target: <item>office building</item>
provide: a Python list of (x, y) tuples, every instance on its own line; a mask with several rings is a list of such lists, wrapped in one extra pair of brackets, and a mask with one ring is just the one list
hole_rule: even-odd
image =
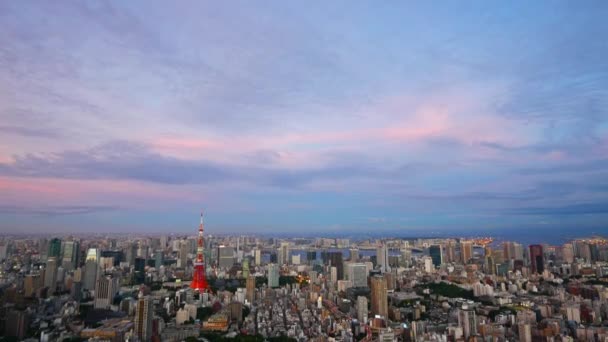
[(544, 272), (544, 260), (543, 249), (541, 245), (530, 245), (529, 250), (530, 248), (530, 263), (531, 271), (534, 273), (538, 273), (540, 274)]
[(135, 335), (143, 342), (151, 341), (152, 333), (153, 307), (153, 302), (151, 298), (140, 294), (138, 299), (137, 304), (135, 319)]
[(386, 280), (383, 276), (375, 276), (371, 278), (371, 304), (372, 314), (381, 316), (387, 319), (388, 315), (388, 294)]
[(90, 290), (94, 290), (97, 279), (100, 275), (101, 272), (99, 263), (100, 259), (100, 253), (98, 249), (94, 248), (90, 248), (87, 252), (85, 260), (85, 268), (83, 286), (86, 289)]
[(272, 288), (280, 286), (279, 285), (279, 265), (275, 264), (269, 264), (268, 267), (268, 287)]
[(368, 285), (367, 280), (368, 276), (367, 267), (364, 263), (347, 263), (347, 280), (351, 281), (353, 287), (367, 287)]
[(224, 269), (229, 269), (233, 267), (235, 263), (234, 253), (234, 249), (233, 247), (225, 246), (222, 245), (218, 247), (218, 264), (219, 268)]
[(254, 275), (250, 275), (247, 277), (246, 284), (246, 299), (249, 303), (253, 303), (255, 300), (256, 283), (256, 279)]
[(381, 273), (383, 273), (390, 269), (389, 268), (388, 262), (389, 262), (388, 252), (388, 248), (384, 245), (379, 245), (381, 246), (377, 247), (376, 254), (376, 261), (377, 265), (380, 269)]
[(44, 286), (48, 288), (50, 294), (54, 293), (56, 289), (57, 279), (57, 271), (58, 267), (57, 262), (57, 257), (49, 257), (46, 263), (44, 281)]
[(78, 241), (64, 241), (63, 244), (62, 263), (62, 267), (66, 270), (70, 271), (77, 267), (79, 262), (80, 249), (80, 245)]
[(463, 264), (467, 264), (473, 257), (473, 245), (471, 241), (461, 241), (460, 244), (461, 261)]
[(443, 261), (443, 249), (441, 245), (433, 245), (429, 247), (429, 253), (432, 260), (434, 266), (436, 267), (440, 267)]
[(366, 297), (364, 296), (358, 296), (357, 299), (357, 318), (360, 322), (365, 323), (367, 322), (368, 316), (368, 301)]
[(278, 264), (282, 266), (282, 265), (289, 264), (290, 258), (290, 254), (289, 243), (287, 242), (282, 242), (279, 247), (277, 251), (277, 260)]
[(109, 309), (113, 303), (114, 297), (118, 292), (119, 286), (118, 279), (111, 276), (107, 276), (105, 277), (101, 277), (97, 280), (95, 290), (94, 309)]

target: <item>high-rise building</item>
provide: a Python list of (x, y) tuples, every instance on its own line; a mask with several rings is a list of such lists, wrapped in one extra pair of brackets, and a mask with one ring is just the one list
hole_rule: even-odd
[(85, 260), (85, 267), (83, 287), (89, 290), (94, 290), (97, 278), (99, 277), (101, 272), (99, 263), (100, 257), (100, 253), (98, 249), (94, 248), (90, 248), (87, 252)]
[(6, 327), (5, 336), (17, 337), (20, 341), (26, 337), (26, 333), (29, 326), (29, 316), (27, 312), (14, 310), (8, 313), (6, 317)]
[(159, 270), (158, 269), (163, 265), (163, 254), (162, 250), (158, 249), (154, 252), (155, 264), (155, 269)]
[(279, 285), (279, 265), (275, 264), (269, 264), (268, 267), (268, 287), (272, 288), (280, 286)]
[(186, 240), (182, 240), (179, 249), (179, 263), (178, 267), (185, 269), (187, 268), (189, 256), (190, 248), (189, 242)]
[(351, 248), (350, 251), (350, 261), (353, 262), (357, 262), (359, 259), (359, 249), (353, 248)]
[(389, 263), (388, 251), (388, 247), (387, 249), (386, 245), (382, 244), (383, 245), (378, 246), (376, 252), (376, 260), (377, 264), (380, 268), (380, 270), (382, 273), (386, 272), (389, 268), (388, 261)]
[(221, 245), (218, 248), (218, 267), (221, 268), (225, 269), (229, 269), (233, 267), (235, 263), (235, 259), (234, 256), (235, 254), (234, 249), (235, 248), (227, 246)]
[(473, 246), (471, 241), (461, 241), (460, 243), (461, 263), (466, 264), (472, 259), (473, 255)]
[(203, 214), (201, 211), (199, 230), (197, 239), (196, 258), (194, 262), (194, 272), (192, 281), (190, 287), (201, 292), (209, 291), (209, 286), (206, 278), (205, 267), (205, 259), (204, 254), (205, 250), (204, 233)]
[(477, 323), (475, 313), (475, 311), (469, 308), (464, 304), (463, 307), (458, 310), (458, 322), (459, 326), (463, 329), (463, 333), (466, 340), (471, 336), (477, 334)]
[(562, 258), (561, 256), (562, 261), (566, 262), (567, 263), (573, 263), (574, 261), (573, 245), (569, 243), (567, 243), (562, 246), (561, 253)]
[(137, 248), (136, 244), (131, 243), (127, 245), (126, 252), (126, 262), (127, 262), (129, 266), (133, 266), (135, 262), (135, 258), (137, 257)]
[(366, 323), (366, 322), (368, 318), (368, 301), (366, 297), (364, 296), (358, 296), (357, 299), (357, 319), (361, 322)]
[(250, 266), (249, 257), (245, 258), (244, 258), (242, 262), (242, 274), (245, 279), (247, 279), (250, 273)]
[(287, 242), (281, 242), (279, 249), (277, 251), (277, 261), (279, 265), (282, 265), (289, 264), (290, 260), (290, 254), (289, 243)]
[(10, 249), (11, 245), (10, 244), (10, 240), (6, 241), (1, 241), (0, 244), (0, 261), (2, 261), (8, 259), (10, 256)]
[(371, 278), (371, 304), (372, 314), (381, 316), (387, 318), (388, 316), (388, 294), (386, 280), (383, 276), (375, 276)]
[(522, 342), (532, 342), (531, 326), (530, 324), (520, 323), (518, 326), (519, 341)]
[(317, 260), (317, 252), (313, 250), (312, 251), (308, 251), (306, 252), (306, 256), (307, 264), (311, 265), (312, 264)]
[(259, 249), (255, 249), (254, 252), (255, 264), (256, 266), (260, 266), (262, 263), (262, 251)]
[(544, 260), (543, 249), (541, 245), (531, 245), (529, 246), (530, 252), (530, 263), (531, 269), (533, 273), (543, 273), (544, 271)]
[(255, 276), (251, 275), (250, 274), (247, 278), (246, 283), (246, 298), (249, 303), (253, 303), (255, 299), (256, 281), (256, 280)]
[(49, 259), (51, 257), (60, 258), (61, 254), (61, 240), (57, 238), (53, 238), (52, 240), (51, 238), (48, 248), (48, 255)]
[(351, 281), (353, 287), (368, 287), (367, 278), (368, 277), (367, 266), (363, 263), (347, 263), (347, 273), (346, 271), (347, 280)]
[(38, 290), (42, 285), (42, 280), (39, 274), (29, 274), (25, 276), (24, 283), (24, 296), (28, 298), (36, 296), (35, 295)]
[(73, 269), (78, 266), (80, 251), (80, 245), (78, 241), (63, 241), (63, 250), (62, 267), (68, 271)]
[(337, 251), (335, 252), (328, 252), (327, 255), (327, 261), (329, 266), (332, 267), (336, 267), (337, 276), (336, 281), (339, 280), (343, 280), (344, 278), (344, 264), (342, 252)]
[(151, 298), (140, 294), (140, 296), (138, 299), (135, 318), (135, 333), (142, 342), (147, 342), (151, 340), (152, 334), (153, 307), (153, 302)]
[(429, 252), (430, 256), (432, 259), (433, 265), (436, 267), (440, 267), (443, 261), (443, 249), (441, 245), (431, 245), (429, 248)]
[(507, 241), (503, 243), (503, 255), (505, 260), (523, 260), (523, 247), (521, 244), (514, 242)]
[(49, 293), (53, 293), (56, 289), (57, 279), (57, 270), (58, 266), (56, 257), (49, 257), (47, 261), (44, 274), (45, 274), (44, 281), (44, 286), (49, 289)]
[(401, 249), (401, 265), (407, 267), (409, 267), (411, 263), (412, 256), (411, 253), (411, 249), (407, 248), (403, 248), (405, 249)]
[(97, 280), (95, 290), (95, 294), (94, 307), (97, 309), (109, 309), (113, 302), (115, 296), (118, 291), (119, 286), (118, 279), (111, 276), (107, 276), (105, 277), (101, 277)]
[(134, 282), (137, 284), (141, 284), (145, 282), (146, 273), (145, 272), (146, 260), (142, 258), (136, 257), (135, 259), (133, 271)]
[(445, 254), (445, 261), (449, 263), (457, 262), (456, 257), (456, 248), (455, 244), (453, 240), (449, 240), (447, 244), (446, 243)]

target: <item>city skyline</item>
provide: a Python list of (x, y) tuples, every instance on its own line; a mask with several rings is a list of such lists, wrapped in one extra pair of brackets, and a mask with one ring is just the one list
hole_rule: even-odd
[(608, 30), (606, 3), (433, 3), (387, 4), (337, 2), (302, 4), (273, 2), (263, 4), (195, 2), (166, 3), (132, 2), (127, 3), (67, 2), (54, 3), (10, 2), (0, 3), (0, 233), (35, 232), (194, 232), (200, 208), (206, 209), (206, 234), (232, 233), (349, 235), (373, 232), (388, 236), (455, 236), (520, 234), (540, 243), (540, 236), (556, 229), (563, 239), (605, 233), (608, 214), (608, 47), (602, 40)]

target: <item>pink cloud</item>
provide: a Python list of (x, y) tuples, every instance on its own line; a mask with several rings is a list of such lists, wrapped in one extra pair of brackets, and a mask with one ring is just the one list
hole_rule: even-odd
[(202, 195), (184, 187), (131, 181), (97, 180), (71, 180), (43, 178), (0, 177), (0, 197), (6, 201), (0, 201), (4, 204), (17, 204), (21, 203), (34, 204), (47, 204), (51, 203), (55, 205), (80, 203), (84, 202), (88, 204), (104, 204), (121, 205), (132, 207), (134, 203), (143, 203), (147, 205), (151, 202), (158, 201), (159, 205), (164, 201), (172, 201), (197, 202), (203, 199)]

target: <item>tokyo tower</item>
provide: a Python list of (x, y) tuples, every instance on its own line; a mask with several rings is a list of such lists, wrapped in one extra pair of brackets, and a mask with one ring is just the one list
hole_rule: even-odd
[(204, 230), (203, 221), (203, 213), (201, 212), (200, 222), (198, 235), (197, 248), (197, 254), (196, 259), (194, 263), (194, 272), (192, 281), (190, 286), (192, 289), (200, 291), (200, 292), (209, 291), (209, 286), (206, 277), (205, 273), (204, 258), (203, 251), (204, 253), (204, 241), (203, 234)]

